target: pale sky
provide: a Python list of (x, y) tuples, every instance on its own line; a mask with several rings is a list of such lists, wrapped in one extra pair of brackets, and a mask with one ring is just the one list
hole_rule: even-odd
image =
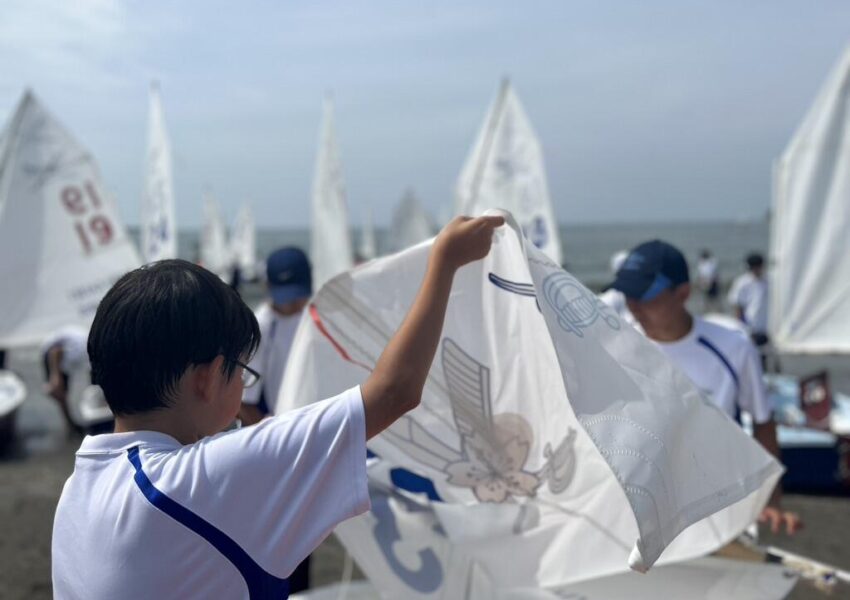
[(555, 212), (562, 223), (696, 219), (741, 219), (761, 217), (769, 206), (771, 161), (781, 152), (850, 37), (850, 1), (791, 2), (780, 0), (717, 1), (433, 1), (189, 2), (0, 0), (0, 115), (5, 121), (28, 86), (95, 156), (128, 224), (137, 223), (143, 179), (149, 81), (159, 79), (175, 158), (174, 171), (179, 227), (196, 227), (200, 221), (203, 189), (211, 187), (230, 221), (243, 200), (250, 201), (260, 227), (306, 227), (323, 93), (332, 89), (351, 221), (357, 226), (370, 206), (379, 225), (388, 224), (393, 208), (409, 185), (434, 215), (452, 204), (455, 181), (502, 75), (509, 75), (542, 141)]

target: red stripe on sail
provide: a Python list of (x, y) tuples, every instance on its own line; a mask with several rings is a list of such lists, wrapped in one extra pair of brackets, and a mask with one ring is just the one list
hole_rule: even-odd
[(365, 369), (370, 372), (373, 369), (353, 359), (348, 353), (331, 335), (327, 330), (322, 321), (315, 304), (309, 304), (309, 313), (314, 323), (324, 337), (329, 341), (340, 356), (346, 361)]

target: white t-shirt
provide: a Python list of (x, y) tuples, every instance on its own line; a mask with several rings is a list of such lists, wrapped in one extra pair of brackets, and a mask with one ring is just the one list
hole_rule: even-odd
[(711, 257), (706, 259), (700, 259), (697, 265), (697, 274), (699, 282), (703, 285), (709, 285), (717, 279), (718, 265), (716, 258)]
[(674, 364), (678, 366), (703, 393), (732, 418), (738, 420), (741, 411), (749, 413), (755, 423), (763, 423), (772, 419), (772, 412), (763, 382), (759, 355), (753, 344), (743, 333), (694, 317), (693, 329), (682, 339), (669, 343), (655, 342)]
[(86, 437), (77, 453), (74, 472), (65, 484), (54, 521), (52, 552), (53, 591), (56, 599), (249, 598), (248, 581), (265, 583), (276, 594), (251, 596), (280, 598), (279, 579), (286, 577), (342, 521), (370, 509), (366, 472), (365, 417), (359, 386), (333, 398), (265, 420), (255, 426), (222, 433), (185, 446), (166, 434), (144, 431)]
[(257, 405), (263, 397), (269, 412), (274, 412), (274, 405), (277, 400), (293, 340), (302, 316), (302, 312), (286, 317), (275, 312), (269, 304), (263, 304), (255, 313), (261, 333), (261, 343), (249, 366), (261, 374), (262, 378), (258, 384), (244, 391), (243, 403)]
[(768, 292), (766, 279), (762, 278), (757, 278), (749, 271), (735, 278), (728, 295), (728, 302), (733, 306), (742, 308), (745, 324), (752, 333), (766, 333), (768, 316), (767, 307)]

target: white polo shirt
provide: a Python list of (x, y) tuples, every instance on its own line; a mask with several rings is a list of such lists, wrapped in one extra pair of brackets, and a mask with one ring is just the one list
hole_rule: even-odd
[(695, 316), (692, 329), (683, 339), (669, 343), (655, 342), (674, 364), (678, 366), (703, 393), (732, 418), (740, 421), (740, 411), (749, 413), (755, 423), (763, 423), (772, 419), (772, 412), (763, 382), (759, 356), (751, 341), (741, 332), (708, 322)]
[(340, 522), (370, 509), (366, 475), (365, 416), (359, 386), (327, 400), (265, 420), (257, 425), (219, 434), (185, 446), (166, 434), (145, 431), (85, 437), (77, 453), (74, 472), (65, 485), (55, 516), (52, 549), (53, 591), (56, 599), (136, 599), (285, 598), (281, 582)]
[(267, 412), (273, 413), (283, 379), (290, 351), (303, 311), (289, 316), (284, 316), (277, 313), (266, 302), (255, 313), (261, 333), (261, 341), (256, 353), (249, 364), (250, 367), (260, 373), (262, 378), (258, 384), (245, 390), (243, 394), (243, 402), (247, 404), (258, 405), (262, 397), (266, 404)]
[(757, 278), (750, 272), (746, 272), (735, 279), (729, 291), (727, 300), (731, 305), (742, 309), (745, 324), (752, 333), (766, 333), (768, 317), (768, 284), (764, 278)]

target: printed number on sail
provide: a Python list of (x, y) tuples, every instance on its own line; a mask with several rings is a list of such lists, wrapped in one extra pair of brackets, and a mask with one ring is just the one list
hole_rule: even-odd
[(113, 227), (108, 217), (99, 212), (103, 207), (101, 200), (92, 182), (86, 181), (81, 188), (77, 186), (67, 186), (63, 188), (60, 195), (62, 204), (72, 217), (77, 236), (86, 254), (92, 252), (94, 246), (106, 246), (113, 240)]

